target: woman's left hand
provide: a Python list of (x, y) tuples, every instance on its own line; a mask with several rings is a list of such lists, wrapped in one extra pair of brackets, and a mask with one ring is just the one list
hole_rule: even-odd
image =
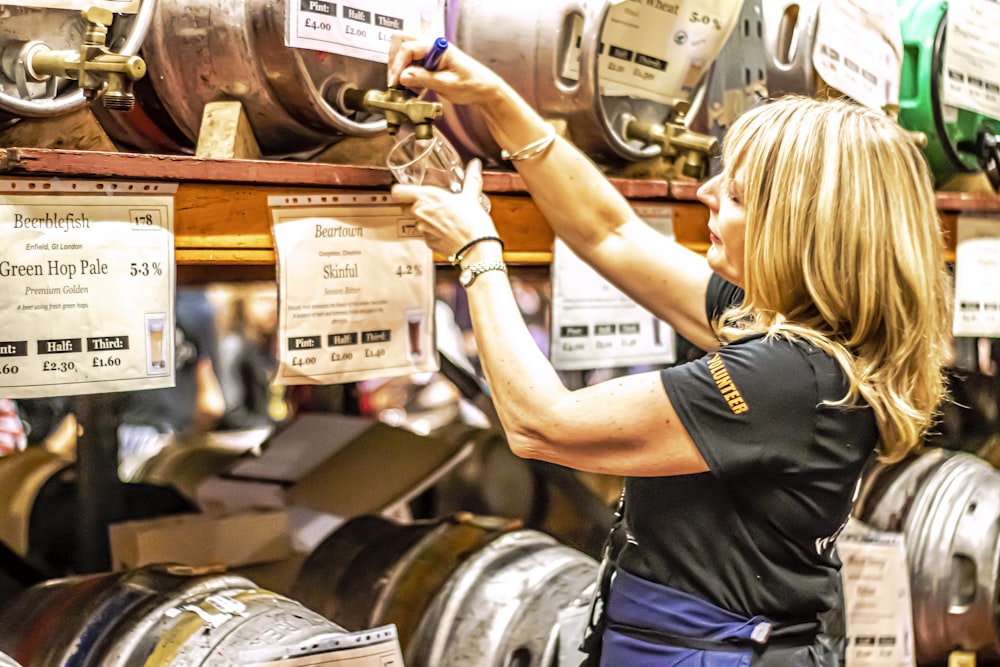
[(474, 159), (467, 165), (462, 192), (452, 193), (441, 187), (397, 184), (392, 187), (392, 196), (399, 202), (412, 204), (412, 213), (417, 219), (417, 226), (431, 250), (444, 257), (449, 257), (473, 240), (485, 236), (496, 236), (495, 226), (483, 203), (488, 201), (482, 193), (482, 165), (478, 159)]

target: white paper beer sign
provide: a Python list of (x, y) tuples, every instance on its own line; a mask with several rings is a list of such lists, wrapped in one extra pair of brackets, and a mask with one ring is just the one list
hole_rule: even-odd
[(947, 6), (947, 22), (942, 46), (941, 89), (942, 101), (946, 111), (951, 107), (966, 109), (994, 118), (1000, 118), (1000, 77), (997, 73), (996, 63), (1000, 57), (1000, 6), (995, 0), (951, 0)]
[[(558, 370), (582, 370), (672, 363), (676, 359), (674, 331), (620, 291), (579, 258), (565, 243), (557, 239), (553, 248), (550, 360)], [(635, 213), (665, 236), (673, 237), (673, 210), (670, 205), (652, 204), (634, 205)]]
[(0, 396), (15, 398), (89, 394), (170, 387), (174, 385), (174, 275), (173, 196), (177, 184), (149, 183), (104, 183), (73, 181), (41, 181), (12, 179), (0, 181), (0, 233), (5, 242), (0, 247)]
[(434, 269), (432, 253), (416, 231), (413, 219), (405, 215), (406, 208), (393, 202), (388, 194), (343, 194), (270, 198), (276, 255), (279, 302), (279, 340), (277, 384), (335, 384), (439, 370), (434, 330)]
[(886, 105), (898, 105), (903, 49), (898, 8), (895, 0), (829, 0), (820, 4), (812, 60), (816, 72), (830, 87), (868, 107), (879, 110)]
[(374, 0), (346, 4), (329, 0), (287, 0), (286, 7), (287, 16), (285, 42), (288, 46), (338, 54), (375, 62), (387, 63), (391, 36), (396, 33), (423, 35), (436, 35), (444, 33), (444, 0)]
[[(610, 3), (605, 13), (599, 37), (597, 75), (602, 96), (628, 96), (673, 105), (680, 99), (686, 99), (692, 94), (712, 60), (723, 47), (738, 21), (742, 0), (677, 0), (673, 2), (643, 2), (633, 0)], [(582, 17), (573, 15), (568, 40), (569, 49), (561, 72), (562, 76), (574, 81), (579, 79), (580, 55), (585, 26)]]
[(954, 285), (955, 289), (953, 327), (953, 335), (963, 337), (1000, 337), (1000, 292), (996, 285), (997, 270), (1000, 265), (1000, 216), (983, 213), (960, 215), (956, 221), (957, 235)]

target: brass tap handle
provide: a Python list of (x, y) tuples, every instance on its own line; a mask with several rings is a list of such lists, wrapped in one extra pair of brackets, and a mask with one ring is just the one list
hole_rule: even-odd
[(353, 110), (382, 115), (386, 118), (388, 134), (396, 134), (404, 123), (409, 122), (413, 124), (418, 138), (431, 138), (433, 121), (443, 116), (443, 104), (436, 102), (432, 102), (413, 97), (406, 89), (391, 88), (383, 91), (375, 89), (366, 91), (352, 90), (346, 91), (343, 97), (344, 105)]
[(672, 120), (662, 124), (646, 123), (633, 119), (625, 125), (625, 138), (642, 141), (647, 144), (660, 145), (662, 156), (682, 159), (684, 175), (699, 178), (703, 175), (707, 162), (705, 157), (715, 157), (719, 150), (719, 141), (715, 137), (690, 131), (684, 124), (684, 113), (680, 113)]
[(670, 143), (676, 148), (684, 149), (698, 152), (710, 157), (714, 157), (718, 155), (719, 151), (719, 140), (715, 137), (692, 132), (685, 128), (670, 137)]
[(114, 19), (113, 13), (108, 9), (96, 6), (87, 6), (82, 10), (81, 15), (87, 26), (84, 36), (83, 45), (103, 47), (106, 45), (106, 39), (108, 30)]
[(682, 123), (673, 121), (661, 124), (645, 123), (634, 119), (625, 126), (625, 139), (633, 139), (661, 146), (665, 154), (674, 155), (678, 149), (699, 151), (713, 157), (718, 151), (719, 143), (717, 138), (689, 131)]
[(105, 46), (109, 28), (115, 15), (108, 9), (88, 5), (80, 14), (87, 24), (83, 40), (78, 50), (52, 50), (47, 47), (31, 50), (26, 66), (36, 77), (53, 76), (76, 80), (87, 98), (93, 99), (104, 92), (103, 101), (106, 107), (121, 110), (131, 109), (135, 101), (132, 91), (133, 82), (143, 77), (146, 72), (146, 64), (139, 56), (114, 53)]

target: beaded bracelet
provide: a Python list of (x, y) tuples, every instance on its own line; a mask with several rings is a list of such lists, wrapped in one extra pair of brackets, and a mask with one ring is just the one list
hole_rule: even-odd
[(458, 266), (460, 263), (465, 253), (474, 246), (485, 241), (494, 241), (500, 244), (501, 250), (504, 250), (504, 243), (498, 236), (482, 236), (474, 239), (463, 246), (456, 252), (447, 258), (452, 266)]
[(528, 144), (519, 150), (515, 151), (511, 153), (505, 150), (501, 150), (501, 159), (508, 161), (518, 161), (530, 159), (542, 153), (553, 143), (556, 138), (556, 132), (550, 131), (543, 137), (535, 141)]

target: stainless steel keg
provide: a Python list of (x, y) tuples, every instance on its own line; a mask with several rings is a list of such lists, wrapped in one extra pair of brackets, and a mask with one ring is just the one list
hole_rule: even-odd
[(552, 642), (556, 640), (551, 631), (558, 623), (559, 612), (578, 600), (597, 578), (598, 561), (558, 542), (546, 534), (531, 530), (519, 530), (498, 537), (460, 565), (435, 596), (406, 652), (407, 664), (413, 667), (464, 667), (471, 664), (484, 667), (546, 667), (545, 658), (553, 654)]
[(517, 521), (461, 513), (448, 517), (402, 524), (380, 516), (368, 515), (352, 519), (333, 532), (305, 561), (290, 594), (304, 604), (353, 629), (390, 622), (397, 627), (406, 664), (410, 667), (508, 667), (541, 667), (543, 656), (553, 655), (553, 632), (559, 611), (573, 602), (597, 579), (597, 561), (541, 532), (520, 528)]
[(386, 64), (327, 52), (286, 46), (286, 3), (263, 0), (157, 0), (149, 29), (140, 52), (148, 67), (148, 76), (136, 85), (137, 107), (126, 114), (98, 114), (102, 125), (115, 142), (143, 152), (194, 152), (207, 102), (240, 101), (263, 157), (279, 158), (316, 152), (347, 136), (370, 137), (386, 132), (385, 117), (364, 115), (345, 108), (342, 97), (346, 91), (385, 88)]
[(0, 649), (22, 663), (34, 667), (124, 667), (128, 665), (169, 665), (173, 667), (235, 667), (361, 648), (372, 658), (360, 665), (402, 664), (394, 627), (369, 628), (359, 635), (346, 632), (342, 627), (286, 597), (261, 589), (245, 578), (222, 573), (200, 572), (179, 566), (157, 565), (132, 571), (73, 576), (44, 582), (20, 593), (0, 611)]
[[(743, 0), (689, 1), (656, 4), (607, 0), (574, 0), (566, 2), (459, 0), (449, 3), (446, 15), (446, 37), (506, 79), (541, 115), (554, 122), (565, 123), (569, 138), (582, 150), (599, 161), (632, 161), (658, 156), (664, 151), (663, 128), (674, 124), (673, 131), (680, 135), (695, 89), (735, 25)], [(499, 160), (499, 150), (482, 119), (473, 109), (445, 105), (444, 129), (465, 152), (496, 164)]]
[(910, 579), (917, 664), (944, 664), (953, 648), (976, 652), (979, 660), (992, 663), (1000, 659), (1000, 640), (997, 611), (998, 579), (1000, 575), (1000, 472), (978, 457), (967, 453), (933, 449), (922, 455), (893, 466), (877, 465), (865, 475), (854, 516), (877, 529), (903, 533), (906, 546)]
[(461, 513), (449, 516), (403, 524), (378, 515), (363, 515), (345, 522), (313, 550), (303, 564), (291, 589), (292, 597), (329, 618), (334, 618), (350, 631), (391, 622), (397, 629), (404, 654), (408, 651), (412, 637), (434, 596), (461, 563), (497, 537), (520, 526), (516, 521)]

